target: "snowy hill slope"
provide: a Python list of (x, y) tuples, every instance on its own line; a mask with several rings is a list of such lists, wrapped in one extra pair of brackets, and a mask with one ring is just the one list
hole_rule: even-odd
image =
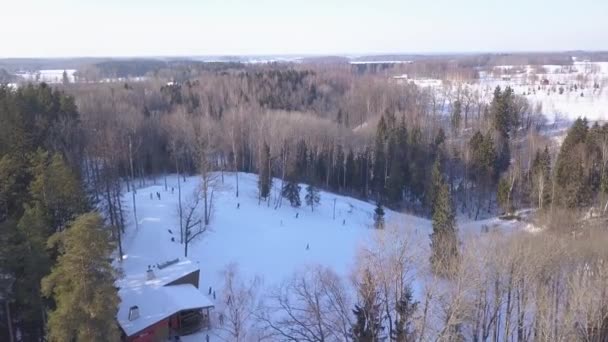
[[(215, 192), (213, 213), (209, 232), (192, 242), (188, 257), (201, 266), (201, 289), (220, 287), (221, 279), (220, 271), (230, 263), (237, 263), (246, 276), (261, 275), (267, 285), (276, 284), (292, 274), (299, 267), (309, 264), (320, 264), (328, 266), (346, 277), (351, 271), (358, 247), (370, 240), (375, 232), (372, 228), (374, 204), (322, 191), (320, 205), (313, 210), (309, 207), (292, 208), (285, 199), (282, 206), (275, 210), (274, 203), (258, 203), (257, 176), (252, 174), (239, 174), (240, 197), (235, 196), (235, 176), (226, 173), (223, 185)], [(177, 177), (168, 178), (168, 192), (160, 183), (137, 191), (136, 202), (139, 225), (135, 228), (132, 212), (131, 193), (125, 193), (123, 201), (127, 207), (129, 224), (123, 242), (124, 260), (122, 264), (125, 274), (144, 273), (148, 265), (162, 262), (184, 256), (184, 248), (179, 242), (179, 229)], [(386, 221), (407, 229), (415, 230), (425, 242), (431, 231), (431, 222), (426, 219), (386, 210)], [(458, 224), (461, 234), (476, 233), (484, 226), (505, 225), (496, 219)], [(182, 184), (183, 202), (199, 183), (199, 176), (187, 177)], [(333, 219), (334, 198), (336, 202), (336, 219)], [(279, 187), (280, 181), (275, 179), (275, 188)], [(156, 197), (156, 191), (162, 195), (160, 201)], [(302, 200), (304, 197), (304, 187), (302, 187)], [(150, 193), (155, 194), (150, 200)], [(174, 187), (173, 195), (170, 187)]]
[[(290, 275), (298, 266), (317, 263), (329, 266), (346, 275), (350, 269), (358, 246), (370, 237), (374, 230), (370, 228), (373, 223), (373, 205), (347, 197), (321, 192), (321, 204), (312, 211), (310, 207), (293, 208), (284, 200), (282, 207), (275, 209), (274, 204), (258, 203), (257, 175), (241, 174), (239, 178), (240, 197), (235, 197), (235, 176), (227, 174), (224, 183), (214, 196), (214, 207), (209, 232), (192, 242), (188, 257), (201, 265), (201, 288), (220, 286), (220, 271), (229, 263), (236, 262), (247, 275), (261, 275), (267, 284), (275, 283)], [(136, 202), (139, 225), (137, 229), (133, 223), (131, 193), (124, 194), (124, 202), (127, 206), (130, 223), (124, 238), (123, 247), (125, 258), (123, 265), (125, 273), (144, 272), (149, 265), (184, 256), (184, 248), (179, 242), (179, 228), (177, 178), (172, 176), (168, 181), (169, 189), (166, 193), (163, 184), (137, 190)], [(199, 177), (189, 177), (182, 185), (182, 201), (190, 195), (199, 183)], [(426, 231), (430, 229), (430, 221), (415, 217), (407, 217), (413, 227)], [(387, 210), (386, 219), (390, 221), (400, 215)], [(332, 219), (334, 200), (336, 199), (336, 219)], [(156, 192), (161, 193), (161, 200), (156, 199)], [(274, 180), (276, 189), (280, 181)], [(170, 187), (175, 187), (172, 195)], [(150, 193), (155, 194), (150, 200)]]
[[(283, 200), (283, 205), (275, 210), (274, 204), (281, 181), (275, 179), (271, 204), (258, 203), (257, 175), (239, 173), (239, 198), (235, 196), (235, 175), (226, 173), (222, 184), (214, 190), (214, 207), (209, 231), (194, 241), (189, 248), (188, 257), (201, 268), (200, 289), (206, 294), (210, 286), (219, 293), (223, 280), (222, 271), (231, 263), (237, 263), (243, 279), (250, 279), (256, 276), (262, 277), (264, 289), (276, 287), (298, 270), (306, 266), (317, 264), (327, 266), (343, 277), (348, 277), (353, 270), (359, 248), (368, 245), (378, 231), (372, 228), (374, 205), (357, 199), (320, 191), (321, 202), (312, 212), (310, 207), (292, 208), (287, 200)], [(136, 204), (139, 225), (136, 229), (133, 219), (132, 193), (123, 194), (123, 202), (127, 208), (127, 230), (123, 238), (124, 260), (120, 266), (126, 277), (144, 277), (148, 266), (184, 257), (184, 247), (179, 242), (179, 225), (177, 176), (168, 177), (168, 190), (160, 183), (139, 189), (136, 194)], [(414, 244), (427, 250), (432, 226), (429, 220), (385, 209), (387, 223), (409, 230), (415, 240)], [(485, 227), (511, 230), (518, 227), (518, 223), (492, 219), (458, 223), (462, 238), (470, 234), (478, 234)], [(194, 176), (181, 183), (183, 203), (199, 184), (200, 177)], [(303, 185), (300, 195), (303, 201), (305, 193)], [(335, 199), (335, 220), (333, 217)], [(162, 198), (157, 199), (157, 191)]]

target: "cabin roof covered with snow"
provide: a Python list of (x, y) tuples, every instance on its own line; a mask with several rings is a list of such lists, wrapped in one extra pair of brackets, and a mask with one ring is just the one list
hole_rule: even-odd
[[(115, 283), (119, 288), (118, 294), (121, 300), (117, 317), (118, 322), (127, 336), (131, 336), (180, 311), (213, 307), (213, 303), (193, 284), (175, 284), (175, 282), (193, 273), (197, 275), (200, 270), (199, 265), (188, 259), (175, 259), (171, 260), (165, 260), (153, 265), (139, 269), (133, 269), (127, 270), (125, 276)], [(129, 311), (134, 305), (138, 307), (139, 315), (135, 318), (129, 319)]]
[(149, 269), (143, 268), (140, 270), (130, 270), (126, 272), (125, 276), (116, 283), (119, 288), (124, 289), (134, 289), (142, 287), (157, 287), (164, 286), (193, 272), (199, 271), (199, 265), (188, 259), (177, 259), (172, 261), (165, 261), (149, 266), (154, 275), (152, 279), (148, 279), (147, 270)]
[[(137, 288), (120, 289), (119, 294), (121, 299), (117, 319), (121, 327), (127, 336), (131, 336), (162, 320), (171, 316), (180, 311), (213, 307), (213, 303), (203, 294), (197, 288), (190, 284), (183, 284), (181, 285), (159, 286), (145, 286)], [(139, 315), (136, 319), (129, 320), (129, 311), (132, 306), (137, 306), (139, 310)]]

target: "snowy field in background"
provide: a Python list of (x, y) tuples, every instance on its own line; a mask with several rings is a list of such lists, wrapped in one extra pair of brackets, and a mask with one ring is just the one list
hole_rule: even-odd
[[(575, 62), (571, 66), (549, 65), (533, 66), (529, 65), (521, 66), (506, 65), (494, 67), (491, 72), (481, 71), (477, 82), (461, 84), (474, 92), (477, 91), (485, 101), (490, 102), (496, 85), (502, 88), (509, 86), (514, 89), (515, 94), (524, 96), (534, 105), (541, 104), (542, 112), (550, 123), (561, 119), (574, 120), (579, 117), (585, 117), (591, 121), (608, 121), (608, 62)], [(444, 81), (438, 79), (420, 78), (410, 78), (406, 75), (397, 75), (392, 78), (401, 83), (413, 83), (422, 88), (428, 88), (435, 92), (439, 99), (445, 97)], [(455, 92), (459, 85), (454, 81), (451, 91)], [(560, 95), (560, 87), (564, 89)], [(548, 84), (542, 83), (545, 79)], [(451, 99), (445, 98), (448, 103)]]
[(75, 77), (74, 75), (76, 71), (75, 69), (65, 69), (67, 70), (59, 69), (47, 69), (45, 70), (40, 70), (33, 72), (20, 72), (16, 73), (17, 76), (22, 77), (25, 81), (32, 82), (45, 82), (51, 84), (62, 83), (63, 79), (63, 72), (65, 71), (67, 75), (69, 82), (75, 82)]
[[(591, 121), (608, 121), (608, 62), (574, 62), (573, 66), (545, 65), (534, 67), (529, 65), (513, 70), (514, 66), (508, 66), (512, 73), (500, 73), (501, 68), (505, 70), (507, 66), (495, 67), (493, 74), (480, 74), (480, 80), (477, 86), (490, 98), (495, 86), (500, 85), (503, 89), (507, 86), (511, 86), (517, 95), (523, 95), (534, 104), (542, 104), (542, 111), (550, 123), (559, 118), (573, 120), (579, 117), (585, 117)], [(547, 80), (548, 84), (542, 85), (541, 80)], [(600, 86), (599, 90), (595, 88), (596, 84)], [(560, 87), (564, 89), (560, 95)]]
[[(370, 243), (377, 231), (372, 228), (374, 204), (322, 191), (320, 204), (312, 213), (310, 207), (292, 208), (284, 198), (282, 207), (275, 209), (273, 204), (281, 181), (274, 179), (273, 201), (269, 207), (265, 202), (258, 204), (257, 175), (239, 173), (239, 198), (235, 196), (235, 177), (233, 173), (224, 173), (224, 183), (214, 194), (214, 209), (210, 226), (211, 231), (193, 242), (189, 249), (188, 257), (200, 266), (200, 289), (206, 294), (210, 286), (214, 288), (218, 299), (223, 280), (222, 272), (229, 263), (237, 263), (242, 277), (247, 280), (259, 275), (263, 280), (263, 289), (267, 290), (277, 286), (300, 269), (308, 265), (318, 264), (329, 266), (341, 276), (348, 277), (353, 270), (358, 249)], [(122, 266), (125, 275), (144, 277), (148, 266), (184, 256), (184, 248), (179, 242), (178, 198), (177, 177), (173, 176), (168, 178), (168, 192), (164, 187), (164, 181), (159, 178), (157, 184), (139, 189), (136, 194), (136, 200), (139, 228), (134, 227), (132, 208), (132, 193), (123, 194), (123, 202), (127, 207), (127, 230), (123, 239), (124, 260)], [(427, 249), (432, 226), (429, 220), (386, 210), (386, 223), (397, 225), (399, 229), (409, 230), (417, 245)], [(518, 223), (502, 221), (495, 218), (481, 221), (470, 221), (458, 224), (460, 233), (463, 238), (468, 234), (478, 234), (483, 228), (508, 230), (518, 229)], [(200, 177), (192, 176), (182, 183), (182, 199), (188, 198), (199, 183)], [(182, 340), (195, 341), (206, 333), (201, 333)], [(336, 202), (336, 218), (333, 219), (334, 198)], [(304, 205), (305, 191), (303, 186), (301, 197)], [(161, 193), (161, 200), (156, 199), (156, 192)]]

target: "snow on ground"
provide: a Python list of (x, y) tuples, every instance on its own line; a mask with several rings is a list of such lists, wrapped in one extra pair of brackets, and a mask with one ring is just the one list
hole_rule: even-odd
[(62, 83), (63, 79), (63, 72), (65, 71), (67, 75), (69, 82), (75, 82), (75, 77), (74, 75), (76, 71), (75, 69), (65, 69), (67, 70), (59, 69), (46, 69), (44, 70), (40, 70), (33, 72), (28, 71), (22, 72), (18, 72), (17, 75), (23, 78), (27, 81), (33, 81), (51, 83)]
[[(292, 208), (284, 198), (282, 207), (275, 209), (274, 204), (258, 203), (257, 175), (239, 173), (239, 198), (235, 197), (235, 174), (225, 173), (223, 184), (214, 192), (214, 209), (210, 225), (211, 231), (190, 245), (188, 258), (200, 266), (200, 289), (206, 294), (210, 286), (219, 291), (223, 280), (221, 272), (229, 263), (237, 263), (244, 280), (261, 275), (266, 289), (276, 286), (288, 278), (297, 270), (309, 264), (319, 264), (330, 267), (340, 275), (347, 277), (353, 269), (358, 249), (370, 241), (377, 232), (372, 228), (375, 205), (348, 197), (320, 191), (321, 204), (312, 211), (310, 207)], [(179, 242), (178, 198), (177, 177), (173, 176), (168, 178), (167, 192), (161, 179), (155, 184), (139, 189), (136, 194), (138, 228), (134, 225), (131, 193), (124, 193), (123, 202), (127, 207), (129, 223), (123, 241), (124, 260), (122, 266), (125, 277), (144, 277), (148, 266), (184, 256), (184, 248)], [(420, 244), (428, 244), (428, 236), (432, 229), (430, 220), (386, 210), (386, 221), (395, 223), (402, 229), (412, 230), (415, 235), (420, 237)], [(494, 218), (481, 221), (469, 221), (459, 225), (460, 234), (478, 234), (487, 227), (491, 230), (501, 227), (510, 230), (518, 225)], [(192, 176), (182, 183), (182, 200), (188, 198), (199, 183), (199, 177)], [(273, 201), (281, 180), (274, 179)], [(303, 185), (301, 199), (304, 205), (305, 188)], [(156, 199), (156, 192), (160, 193), (161, 199)], [(335, 220), (333, 217), (335, 200)]]
[[(497, 85), (502, 87), (511, 86), (517, 95), (523, 95), (534, 104), (541, 104), (543, 113), (550, 122), (560, 117), (573, 120), (579, 117), (586, 117), (592, 121), (604, 121), (608, 120), (608, 70), (608, 62), (574, 62), (573, 65), (509, 66), (495, 67), (493, 73), (480, 73), (480, 81), (473, 86), (485, 92), (492, 92)], [(502, 73), (506, 70), (510, 73)]]

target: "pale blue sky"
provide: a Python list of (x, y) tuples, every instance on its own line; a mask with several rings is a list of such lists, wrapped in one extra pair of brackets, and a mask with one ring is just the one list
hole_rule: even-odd
[(348, 54), (413, 53), (568, 50), (576, 49), (608, 50), (608, 0), (370, 0), (309, 0), (305, 1), (271, 0), (0, 0), (0, 57), (135, 56), (294, 54)]

